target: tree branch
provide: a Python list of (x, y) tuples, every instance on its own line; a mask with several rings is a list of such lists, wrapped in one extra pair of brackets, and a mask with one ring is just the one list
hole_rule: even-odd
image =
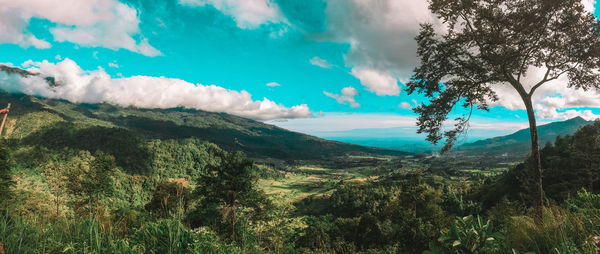
[(548, 77), (552, 69), (546, 65), (547, 69), (546, 74), (545, 72), (544, 78), (531, 88), (530, 92), (527, 94), (530, 96), (532, 96), (536, 89), (538, 88), (545, 83), (553, 79), (548, 79)]

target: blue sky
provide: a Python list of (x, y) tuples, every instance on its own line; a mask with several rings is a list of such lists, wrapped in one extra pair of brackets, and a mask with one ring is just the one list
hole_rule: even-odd
[[(384, 0), (374, 1), (356, 0), (93, 0), (83, 5), (74, 0), (65, 0), (61, 9), (54, 8), (49, 0), (23, 0), (0, 7), (0, 22), (7, 25), (0, 29), (0, 62), (63, 78), (67, 85), (64, 91), (48, 91), (34, 85), (32, 81), (21, 83), (32, 87), (10, 87), (6, 90), (67, 99), (77, 102), (108, 102), (126, 106), (155, 107), (181, 106), (230, 113), (260, 120), (294, 130), (321, 136), (337, 136), (354, 129), (391, 128), (403, 127), (405, 131), (393, 135), (414, 137), (414, 115), (410, 108), (423, 100), (418, 96), (408, 96), (403, 90), (402, 82), (407, 80), (416, 62), (414, 39), (420, 22), (440, 23), (428, 11), (424, 1)], [(569, 91), (558, 83), (554, 88), (539, 91), (538, 117), (542, 123), (580, 116), (592, 119), (599, 113), (600, 94)], [(472, 127), (479, 136), (492, 136), (507, 133), (526, 126), (526, 116), (518, 101), (511, 100), (510, 91), (500, 90), (501, 99), (490, 112), (475, 112)], [(94, 93), (74, 92), (82, 87)], [(591, 10), (595, 4), (586, 0), (585, 5)], [(198, 88), (187, 90), (186, 86)]]

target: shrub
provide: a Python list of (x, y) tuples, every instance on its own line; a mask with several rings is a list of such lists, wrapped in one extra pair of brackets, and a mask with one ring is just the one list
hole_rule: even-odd
[(430, 249), (424, 252), (427, 254), (464, 253), (502, 253), (502, 242), (504, 238), (500, 233), (493, 231), (492, 221), (488, 220), (484, 223), (480, 216), (475, 216), (470, 215), (465, 217), (457, 217), (455, 222), (449, 230), (438, 239), (440, 245), (436, 245), (430, 242)]
[(516, 250), (521, 251), (534, 251), (537, 253), (547, 253), (561, 251), (560, 253), (570, 253), (587, 252), (592, 245), (592, 234), (584, 226), (582, 221), (578, 216), (556, 206), (544, 208), (543, 219), (543, 227), (536, 226), (532, 218), (528, 216), (516, 216), (511, 218), (507, 226), (507, 244)]

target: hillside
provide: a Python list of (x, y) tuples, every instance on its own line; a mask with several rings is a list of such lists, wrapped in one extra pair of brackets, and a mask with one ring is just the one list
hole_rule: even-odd
[[(367, 147), (323, 139), (287, 130), (260, 122), (232, 115), (179, 108), (169, 109), (150, 109), (126, 108), (105, 104), (75, 104), (62, 100), (38, 98), (31, 96), (2, 93), (0, 95), (0, 105), (13, 104), (5, 134), (7, 138), (17, 142), (33, 144), (37, 142), (49, 143), (54, 148), (79, 146), (76, 137), (82, 132), (97, 137), (97, 142), (104, 142), (111, 138), (97, 135), (109, 135), (117, 128), (141, 139), (175, 139), (196, 138), (214, 143), (227, 150), (241, 150), (255, 158), (270, 158), (286, 160), (311, 159), (318, 159), (349, 154), (366, 154), (405, 155), (405, 152)], [(0, 65), (0, 70), (15, 75), (36, 75), (23, 70)], [(50, 85), (54, 85), (52, 77), (44, 77)]]
[[(509, 135), (480, 140), (472, 143), (465, 144), (457, 148), (456, 151), (463, 151), (471, 153), (492, 154), (507, 154), (517, 156), (524, 156), (529, 152), (530, 146), (530, 135), (529, 128), (523, 129)], [(593, 121), (587, 121), (580, 117), (576, 117), (565, 121), (555, 122), (538, 126), (540, 145), (543, 146), (549, 142), (553, 143), (557, 136), (571, 135), (581, 127), (593, 123)]]

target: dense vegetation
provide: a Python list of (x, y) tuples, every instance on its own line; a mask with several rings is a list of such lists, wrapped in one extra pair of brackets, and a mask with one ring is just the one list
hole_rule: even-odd
[[(266, 160), (311, 160), (344, 155), (348, 153), (382, 155), (406, 155), (406, 152), (367, 147), (322, 139), (312, 136), (290, 131), (260, 122), (231, 115), (180, 108), (170, 109), (148, 109), (126, 108), (105, 104), (74, 104), (59, 100), (39, 98), (25, 95), (17, 95), (0, 92), (0, 106), (12, 102), (11, 120), (7, 124), (6, 139), (27, 139), (31, 145), (42, 139), (53, 138), (56, 134), (69, 139), (64, 140), (55, 138), (52, 148), (71, 144), (82, 136), (88, 136), (99, 131), (98, 137), (110, 137), (107, 132), (130, 131), (147, 140), (156, 139), (177, 139), (196, 138), (213, 143), (224, 149), (242, 151), (255, 159)], [(97, 140), (104, 143), (104, 147), (114, 147), (111, 141)], [(91, 142), (91, 144), (75, 144), (79, 146), (93, 145), (98, 142)], [(131, 144), (137, 140), (127, 141)], [(125, 140), (111, 140), (120, 142)]]
[[(0, 245), (7, 253), (422, 253), (596, 253), (599, 249), (594, 237), (600, 234), (600, 197), (598, 183), (600, 179), (600, 122), (584, 126), (572, 135), (561, 136), (541, 149), (545, 196), (550, 206), (544, 211), (544, 227), (535, 226), (531, 217), (529, 159), (519, 162), (502, 155), (471, 156), (468, 151), (435, 157), (424, 154), (411, 155), (401, 152), (374, 149), (326, 141), (228, 115), (182, 110), (141, 110), (103, 105), (79, 105), (27, 96), (1, 94), (1, 98), (14, 103), (0, 147)], [(249, 158), (237, 148), (248, 152)]]
[[(600, 195), (598, 191), (600, 156), (600, 122), (585, 126), (572, 135), (558, 137), (554, 144), (549, 143), (542, 150), (545, 195), (551, 205), (544, 212), (544, 228), (537, 227), (530, 216), (528, 162), (507, 164), (505, 156), (465, 160), (465, 155), (447, 155), (437, 158), (426, 155), (402, 156), (372, 156), (363, 154), (329, 157), (325, 160), (253, 161), (240, 152), (228, 151), (196, 137), (168, 137), (133, 131), (96, 118), (86, 118), (69, 111), (73, 106), (63, 102), (56, 102), (61, 111), (25, 98), (20, 102), (24, 111), (11, 115), (7, 127), (8, 139), (4, 139), (0, 151), (0, 241), (7, 253), (422, 253), (525, 253), (531, 251), (539, 253), (595, 253), (599, 248), (593, 238), (600, 233)], [(95, 114), (116, 114), (99, 109)], [(496, 165), (511, 165), (506, 171)]]

